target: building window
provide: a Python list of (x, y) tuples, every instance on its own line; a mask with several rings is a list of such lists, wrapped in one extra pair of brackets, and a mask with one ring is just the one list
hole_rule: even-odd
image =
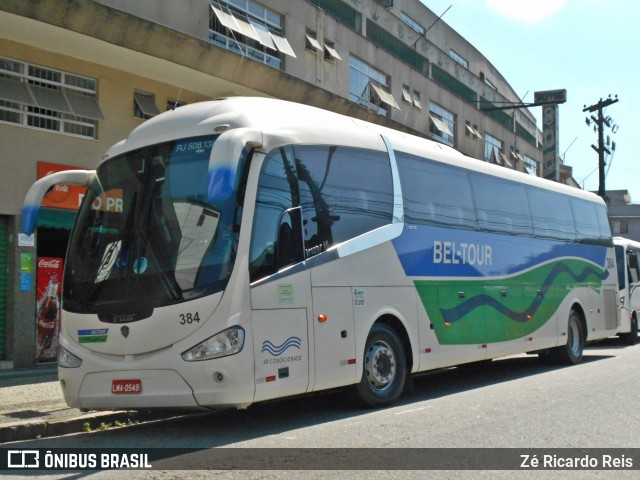
[(501, 164), (502, 146), (502, 141), (498, 139), (487, 133), (485, 133), (484, 138), (485, 145), (484, 146), (484, 160), (491, 163)]
[(335, 45), (331, 42), (325, 39), (324, 44), (324, 59), (333, 62), (337, 60), (342, 60), (342, 59), (336, 50)]
[(450, 146), (455, 146), (455, 122), (453, 113), (430, 101), (429, 108), (430, 131), (433, 139)]
[(416, 90), (413, 90), (413, 93), (408, 85), (402, 85), (402, 97), (404, 101), (414, 106), (419, 109), (423, 108), (422, 107), (420, 95), (420, 92)]
[(133, 113), (135, 118), (149, 119), (159, 114), (160, 112), (155, 103), (155, 97), (153, 94), (144, 92), (136, 91), (134, 94), (134, 98)]
[(467, 69), (469, 68), (469, 65), (468, 61), (456, 52), (454, 50), (450, 49), (449, 54), (449, 56), (462, 66)]
[(387, 75), (354, 56), (350, 56), (349, 99), (375, 111), (382, 116), (388, 116), (390, 113), (390, 108), (400, 108), (394, 98), (389, 92), (388, 79)]
[(627, 220), (611, 220), (611, 226), (612, 234), (615, 235), (628, 234), (628, 224)]
[(421, 109), (422, 107), (421, 101), (420, 92), (419, 92), (415, 90), (413, 92), (413, 103), (416, 108)]
[(97, 138), (98, 121), (104, 120), (97, 98), (97, 80), (79, 75), (0, 57), (0, 122), (8, 123), (82, 137)]
[(404, 12), (401, 12), (401, 19), (404, 23), (410, 27), (418, 33), (422, 35), (426, 32), (425, 28), (418, 22)]
[(536, 176), (538, 176), (538, 162), (536, 161), (532, 158), (526, 155), (523, 155), (524, 164), (526, 169), (529, 174)]
[(498, 90), (496, 86), (493, 84), (489, 78), (487, 78), (483, 72), (480, 72), (480, 79), (488, 86), (495, 91), (497, 91)]
[(477, 125), (472, 125), (469, 121), (465, 121), (465, 134), (466, 136), (470, 136), (473, 140), (476, 140), (482, 138), (482, 136), (478, 129)]
[(282, 68), (283, 54), (296, 57), (294, 52), (284, 35), (283, 31), (281, 15), (251, 0), (212, 0), (209, 27), (210, 32), (209, 37), (211, 42), (224, 48), (278, 69)]
[(321, 52), (323, 51), (323, 47), (317, 39), (317, 33), (310, 31), (306, 31), (305, 48), (314, 53)]
[(413, 98), (412, 100), (411, 92), (409, 86), (403, 84), (402, 88), (402, 92), (403, 100), (409, 103), (413, 103)]
[(348, 26), (353, 30), (359, 33), (362, 33), (362, 14), (353, 7), (347, 3), (357, 4), (355, 1), (347, 2), (340, 0), (309, 0), (314, 4), (322, 9), (329, 15)]

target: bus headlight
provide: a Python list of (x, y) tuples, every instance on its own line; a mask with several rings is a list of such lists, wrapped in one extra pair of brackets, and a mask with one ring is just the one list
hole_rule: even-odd
[(209, 338), (181, 354), (184, 361), (197, 361), (206, 360), (228, 356), (238, 353), (242, 350), (244, 344), (245, 332), (240, 326), (234, 326), (215, 335)]
[(58, 355), (58, 366), (65, 368), (77, 368), (81, 366), (82, 360), (78, 357), (61, 346)]

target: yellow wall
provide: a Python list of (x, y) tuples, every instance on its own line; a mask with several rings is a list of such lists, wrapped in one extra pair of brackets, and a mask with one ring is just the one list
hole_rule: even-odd
[(0, 56), (49, 68), (98, 79), (98, 98), (105, 120), (98, 122), (98, 140), (84, 138), (7, 123), (0, 123), (0, 214), (16, 215), (20, 213), (24, 196), (29, 187), (37, 179), (37, 161), (43, 161), (91, 169), (96, 168), (102, 156), (111, 145), (123, 139), (144, 120), (133, 117), (134, 90), (156, 94), (156, 104), (161, 112), (166, 110), (167, 99), (179, 99), (188, 103), (209, 99), (204, 96), (170, 85), (91, 63), (56, 54), (5, 40), (0, 40)]

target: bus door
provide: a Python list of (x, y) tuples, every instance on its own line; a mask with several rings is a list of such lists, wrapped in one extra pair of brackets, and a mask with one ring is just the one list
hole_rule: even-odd
[(628, 308), (632, 311), (640, 311), (640, 289), (638, 288), (640, 281), (640, 267), (637, 250), (629, 249), (627, 253), (628, 262), (629, 296)]
[(249, 260), (251, 287), (252, 326), (255, 369), (255, 401), (307, 392), (309, 384), (309, 347), (308, 320), (311, 310), (311, 296), (310, 273), (305, 267), (302, 237), (302, 221), (293, 169), (293, 161), (284, 149), (276, 149), (267, 155), (262, 165), (258, 183)]
[(615, 245), (615, 251), (618, 287), (618, 302), (623, 308), (618, 310), (618, 325), (626, 325), (630, 320), (629, 310), (630, 306), (629, 290), (630, 286), (629, 283), (630, 281), (627, 254), (624, 245)]
[(631, 319), (634, 312), (640, 312), (640, 265), (637, 251), (632, 248), (628, 248), (625, 252), (622, 246), (616, 245), (615, 248), (618, 273), (618, 289), (619, 301), (621, 306), (618, 310), (621, 317), (619, 323), (626, 329), (627, 325), (631, 326)]
[(303, 270), (278, 280), (270, 281), (263, 285), (254, 286), (251, 291), (255, 366), (255, 401), (263, 400), (306, 392), (309, 384), (309, 352), (308, 313), (311, 309), (309, 272)]

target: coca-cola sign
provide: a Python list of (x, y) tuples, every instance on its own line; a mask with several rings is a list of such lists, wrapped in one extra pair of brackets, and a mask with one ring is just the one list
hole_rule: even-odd
[(37, 270), (36, 316), (35, 321), (36, 331), (35, 358), (37, 363), (54, 362), (57, 356), (61, 317), (60, 313), (61, 309), (61, 283), (64, 259), (56, 257), (37, 257)]
[(55, 258), (40, 258), (38, 261), (38, 268), (57, 269), (59, 269), (61, 265), (61, 259)]

